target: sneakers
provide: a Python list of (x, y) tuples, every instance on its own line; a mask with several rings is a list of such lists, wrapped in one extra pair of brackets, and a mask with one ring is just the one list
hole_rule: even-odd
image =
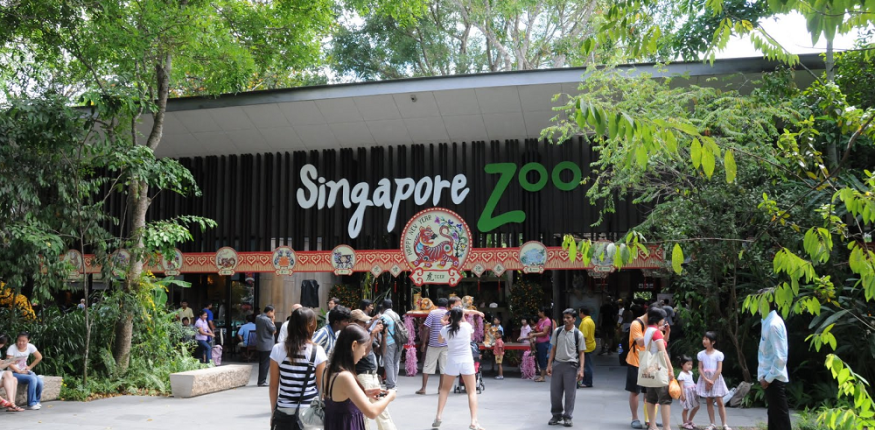
[(37, 403), (31, 406), (29, 406), (25, 409), (30, 410), (40, 410), (41, 408), (41, 404), (39, 403)]
[(558, 416), (554, 416), (549, 420), (547, 424), (550, 425), (556, 425), (563, 424), (563, 418)]
[(566, 418), (563, 423), (564, 427), (572, 427), (573, 425), (572, 421), (570, 418)]
[(495, 379), (498, 380), (502, 380), (505, 378), (502, 376), (496, 376)]

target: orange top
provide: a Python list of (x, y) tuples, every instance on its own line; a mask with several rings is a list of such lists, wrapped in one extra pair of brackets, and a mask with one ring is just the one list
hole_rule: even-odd
[(635, 339), (644, 337), (644, 329), (643, 331), (644, 324), (642, 320), (639, 318), (632, 322), (630, 329), (630, 339), (629, 352), (626, 361), (629, 366), (639, 367), (639, 352), (646, 348), (638, 345)]

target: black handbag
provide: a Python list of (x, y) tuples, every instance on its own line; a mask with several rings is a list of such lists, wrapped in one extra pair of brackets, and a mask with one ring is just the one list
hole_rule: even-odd
[(301, 420), (299, 413), (301, 404), (306, 391), (306, 386), (313, 371), (316, 352), (316, 346), (314, 345), (312, 350), (306, 375), (304, 379), (304, 386), (300, 395), (295, 413), (291, 415), (279, 410), (278, 406), (279, 394), (277, 400), (272, 416), (270, 430), (304, 430), (304, 426)]

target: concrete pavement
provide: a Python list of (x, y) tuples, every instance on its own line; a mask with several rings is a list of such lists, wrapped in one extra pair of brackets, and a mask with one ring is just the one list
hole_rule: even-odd
[[(203, 430), (212, 429), (267, 429), (269, 424), (269, 402), (266, 388), (257, 387), (255, 383), (256, 370), (246, 387), (193, 398), (123, 396), (84, 403), (55, 401), (44, 403), (42, 410), (17, 413), (0, 413), (0, 428), (21, 430), (116, 429), (174, 429), (183, 428)], [(483, 363), (486, 390), (478, 397), (480, 423), (487, 429), (557, 429), (546, 424), (550, 417), (549, 381), (540, 383), (520, 379), (517, 372), (506, 368), (504, 381), (495, 380), (490, 372), (490, 363)], [(626, 367), (616, 366), (617, 355), (596, 357), (594, 388), (577, 390), (574, 428), (592, 430), (625, 430), (630, 428), (630, 414), (627, 401), (629, 394), (623, 391)], [(428, 430), (436, 412), (438, 378), (430, 377), (427, 396), (413, 394), (421, 386), (421, 376), (411, 377), (399, 376), (398, 396), (389, 409), (399, 430)], [(440, 430), (466, 429), (470, 423), (466, 395), (450, 393)], [(729, 424), (734, 428), (753, 427), (766, 420), (766, 411), (762, 409), (727, 409)], [(681, 421), (681, 407), (676, 401), (672, 408), (672, 429), (677, 430)], [(695, 419), (701, 429), (709, 423), (704, 404)]]

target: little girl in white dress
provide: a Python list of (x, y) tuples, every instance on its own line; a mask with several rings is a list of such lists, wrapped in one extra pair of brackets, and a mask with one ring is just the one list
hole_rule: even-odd
[(677, 378), (678, 383), (681, 384), (682, 392), (680, 399), (683, 410), (682, 417), (683, 421), (682, 428), (692, 430), (696, 428), (693, 423), (693, 419), (700, 406), (699, 401), (699, 397), (697, 391), (697, 386), (692, 373), (693, 359), (687, 355), (683, 355), (680, 360), (682, 370)]
[(699, 379), (697, 385), (697, 394), (705, 399), (708, 413), (711, 424), (705, 430), (717, 430), (714, 414), (714, 406), (715, 400), (718, 404), (718, 409), (723, 426), (723, 430), (731, 430), (726, 421), (725, 405), (723, 403), (722, 398), (729, 393), (723, 378), (722, 374), (724, 354), (713, 347), (717, 341), (717, 336), (715, 332), (710, 331), (705, 333), (703, 340), (703, 345), (706, 349), (699, 352), (697, 356), (699, 373)]

